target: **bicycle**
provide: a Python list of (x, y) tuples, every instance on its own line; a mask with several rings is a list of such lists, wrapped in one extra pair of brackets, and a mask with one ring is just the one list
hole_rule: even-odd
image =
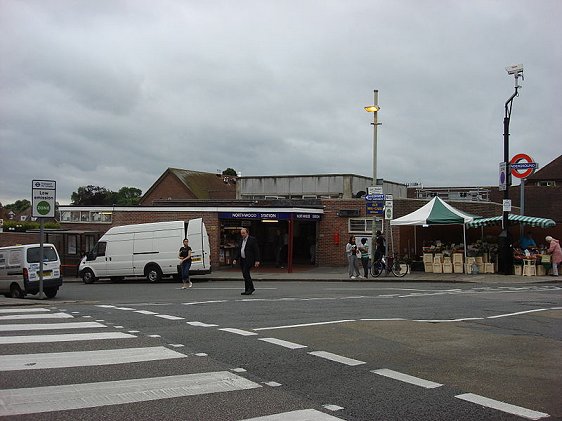
[(378, 277), (385, 270), (387, 276), (390, 272), (397, 277), (404, 277), (409, 271), (409, 264), (405, 260), (398, 258), (396, 254), (395, 256), (382, 257), (374, 262), (371, 266), (370, 272), (373, 277)]

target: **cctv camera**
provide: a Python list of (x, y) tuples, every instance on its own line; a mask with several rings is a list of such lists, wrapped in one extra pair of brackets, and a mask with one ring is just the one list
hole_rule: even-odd
[(522, 64), (518, 64), (516, 65), (512, 65), (505, 68), (509, 75), (515, 75), (523, 72), (523, 66)]

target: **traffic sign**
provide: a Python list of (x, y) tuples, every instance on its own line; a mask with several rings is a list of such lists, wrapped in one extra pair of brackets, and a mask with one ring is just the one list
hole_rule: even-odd
[(499, 190), (504, 192), (507, 188), (507, 180), (508, 176), (507, 171), (507, 163), (502, 161), (499, 165)]
[(365, 196), (365, 200), (370, 201), (384, 201), (385, 199), (385, 195), (383, 194), (368, 194)]
[(39, 218), (39, 217), (54, 218), (55, 216), (56, 190), (56, 182), (51, 180), (32, 180), (32, 217)]
[[(534, 162), (530, 156), (526, 154), (521, 153), (516, 155), (512, 158), (510, 162), (511, 174), (518, 178), (525, 178), (532, 174), (538, 167), (538, 164)], [(522, 173), (518, 171), (523, 170)], [(525, 160), (527, 162), (521, 162)]]

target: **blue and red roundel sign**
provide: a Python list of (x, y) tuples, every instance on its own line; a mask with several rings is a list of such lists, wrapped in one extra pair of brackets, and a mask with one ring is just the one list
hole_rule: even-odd
[(515, 177), (523, 179), (530, 175), (538, 168), (538, 164), (527, 154), (520, 153), (516, 155), (512, 158), (510, 162), (511, 174)]

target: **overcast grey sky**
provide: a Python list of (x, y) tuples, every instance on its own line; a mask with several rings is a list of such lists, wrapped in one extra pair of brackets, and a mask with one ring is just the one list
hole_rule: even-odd
[(498, 185), (498, 164), (503, 158), (503, 106), (514, 90), (514, 78), (506, 73), (505, 66), (522, 62), (525, 68), (523, 88), (514, 102), (511, 122), (510, 155), (528, 153), (543, 167), (561, 153), (562, 31), (562, 1), (394, 0), (289, 1), (273, 0), (200, 1), (182, 0), (0, 0), (0, 203), (7, 204), (19, 199), (31, 199), (31, 179), (51, 179), (57, 182), (57, 201), (66, 205), (77, 187), (92, 184), (116, 190), (125, 185), (146, 191), (168, 167), (212, 172), (231, 167), (245, 175), (272, 175), (340, 173), (372, 176), (372, 116), (362, 109), (373, 102), (373, 89), (379, 89), (378, 177), (397, 182), (420, 182), (428, 186)]

